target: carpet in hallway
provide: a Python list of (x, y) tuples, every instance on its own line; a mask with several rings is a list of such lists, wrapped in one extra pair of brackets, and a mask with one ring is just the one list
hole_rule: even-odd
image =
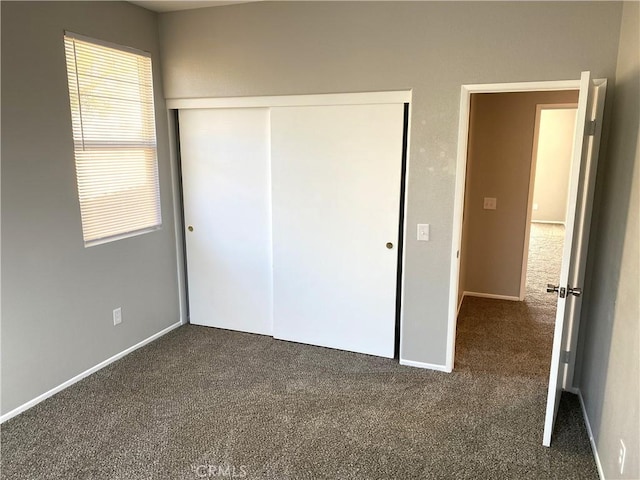
[(525, 301), (536, 321), (554, 323), (556, 310), (556, 295), (545, 292), (547, 284), (559, 285), (559, 281), (563, 250), (565, 230), (564, 225), (554, 224), (532, 223), (531, 225)]

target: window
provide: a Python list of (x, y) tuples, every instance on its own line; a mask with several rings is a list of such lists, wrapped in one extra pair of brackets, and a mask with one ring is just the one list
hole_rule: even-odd
[(108, 44), (67, 32), (64, 36), (71, 110), (77, 182), (85, 246), (90, 246), (158, 229), (161, 225), (151, 59), (145, 52)]

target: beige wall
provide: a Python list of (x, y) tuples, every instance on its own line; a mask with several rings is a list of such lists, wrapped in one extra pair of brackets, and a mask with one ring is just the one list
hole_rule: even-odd
[[(515, 297), (520, 296), (520, 291), (530, 178), (537, 104), (576, 103), (578, 91), (561, 91), (557, 92), (540, 92), (485, 94), (473, 94), (471, 100), (470, 125), (463, 233), (462, 270), (465, 274), (463, 285), (465, 291), (479, 293)], [(497, 198), (497, 210), (484, 210), (483, 205), (484, 196)]]
[(535, 172), (535, 178), (532, 205), (532, 221), (564, 223), (566, 219), (568, 188), (577, 108), (546, 108), (539, 111), (540, 116), (537, 143), (534, 138)]
[[(126, 2), (1, 2), (2, 186), (2, 323), (1, 340), (2, 414), (6, 413), (174, 323), (179, 320), (176, 256), (167, 120), (160, 76), (156, 15)], [(159, 231), (89, 248), (84, 248), (76, 184), (72, 130), (63, 39), (64, 29), (151, 52), (154, 70), (159, 169), (163, 226)], [(123, 323), (115, 328), (112, 322), (112, 309), (122, 307)]]
[[(640, 3), (625, 1), (614, 92), (611, 131), (608, 150), (600, 162), (596, 191), (594, 217), (588, 263), (591, 281), (586, 283), (580, 336), (581, 344), (577, 364), (582, 366), (581, 373), (576, 373), (606, 479), (640, 479), (640, 197), (640, 34)], [(617, 462), (620, 438), (625, 442), (627, 455), (624, 475), (619, 474)]]
[[(595, 77), (610, 77), (614, 74), (621, 7), (618, 3), (604, 2), (261, 2), (160, 14), (160, 35), (166, 98), (349, 92), (413, 89), (411, 118), (405, 277), (403, 297), (402, 358), (443, 366), (446, 354), (457, 135), (461, 84), (578, 79), (582, 70), (591, 70)], [(418, 243), (415, 232), (417, 223), (431, 223), (431, 241)]]

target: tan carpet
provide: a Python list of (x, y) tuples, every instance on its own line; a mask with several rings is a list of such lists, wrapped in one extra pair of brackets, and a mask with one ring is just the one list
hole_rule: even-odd
[(532, 223), (530, 240), (525, 302), (536, 322), (555, 323), (556, 297), (552, 294), (546, 292), (546, 284), (551, 283), (558, 286), (561, 264), (565, 229), (563, 225), (551, 224)]

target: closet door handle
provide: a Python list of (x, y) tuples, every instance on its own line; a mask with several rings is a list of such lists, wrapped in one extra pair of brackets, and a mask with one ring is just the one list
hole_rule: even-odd
[(194, 229), (193, 226), (189, 225), (187, 229), (188, 229), (189, 232), (193, 232)]
[(389, 242), (386, 243), (386, 248), (388, 249), (392, 249), (393, 247), (393, 243)]

